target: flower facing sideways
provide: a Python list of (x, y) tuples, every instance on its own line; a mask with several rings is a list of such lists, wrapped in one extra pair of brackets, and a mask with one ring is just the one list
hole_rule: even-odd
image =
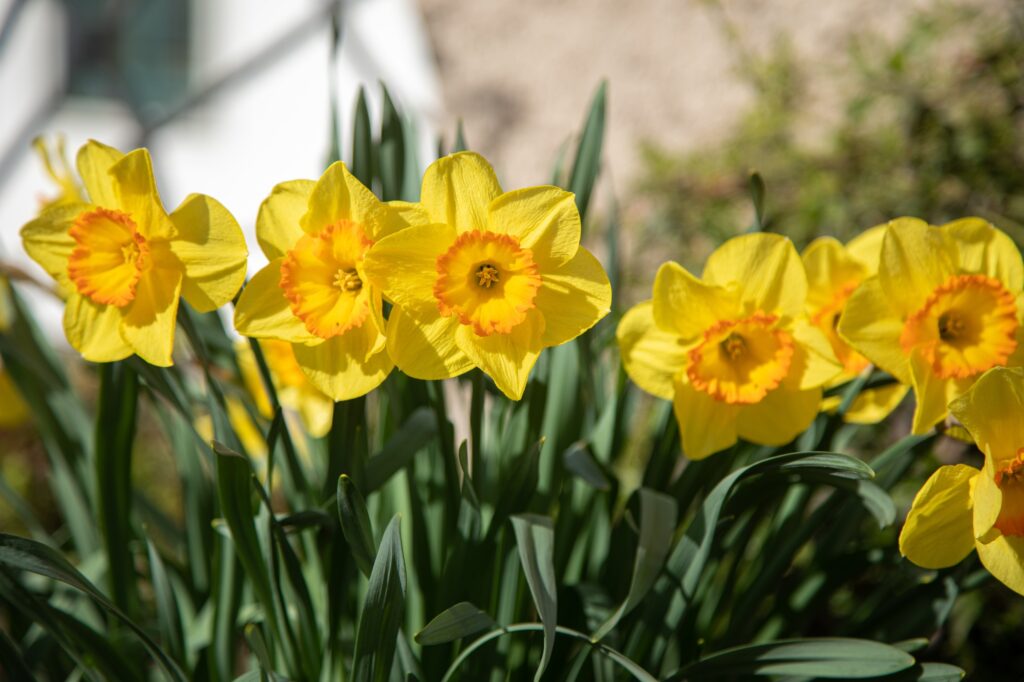
[(878, 276), (868, 278), (850, 299), (839, 322), (839, 334), (872, 362), (914, 389), (917, 402), (912, 429), (915, 434), (924, 433), (946, 416), (948, 403), (965, 392), (984, 371), (997, 366), (1017, 366), (1021, 364), (1019, 299), (1024, 281), (1024, 263), (1010, 238), (981, 219), (967, 218), (937, 228), (910, 217), (889, 222), (882, 245)]
[(580, 219), (572, 193), (553, 187), (533, 187), (503, 193), (490, 165), (477, 154), (462, 152), (438, 160), (426, 170), (421, 191), (422, 222), (376, 243), (367, 254), (366, 273), (395, 304), (388, 321), (388, 350), (402, 371), (421, 380), (451, 378), (479, 366), (508, 398), (521, 399), (530, 371), (543, 348), (567, 343), (597, 323), (610, 309), (611, 291), (606, 272), (590, 252), (580, 246)]
[(212, 311), (231, 300), (244, 280), (248, 254), (240, 227), (228, 211), (210, 196), (191, 194), (170, 216), (165, 212), (155, 185), (148, 150), (138, 149), (126, 154), (91, 140), (78, 153), (77, 166), (88, 196), (88, 202), (68, 201), (49, 206), (20, 230), (26, 252), (56, 280), (62, 292), (68, 292), (63, 323), (69, 343), (89, 361), (100, 362), (118, 361), (135, 353), (152, 365), (171, 366), (176, 314), (180, 295), (200, 312)]
[(978, 379), (968, 391), (950, 404), (950, 411), (967, 429), (985, 456), (981, 470), (962, 464), (941, 466), (927, 481), (916, 496), (899, 539), (901, 553), (914, 563), (923, 567), (936, 569), (956, 565), (975, 548), (983, 564), (996, 578), (1018, 593), (1024, 594), (1024, 418), (1024, 368), (993, 368)]
[(674, 262), (663, 263), (655, 278), (653, 299), (634, 306), (622, 319), (617, 334), (625, 369), (634, 382), (649, 393), (673, 401), (685, 454), (692, 459), (700, 459), (734, 444), (739, 437), (759, 444), (780, 445), (789, 441), (808, 426), (819, 410), (823, 385), (840, 371), (825, 335), (803, 318), (807, 287), (805, 272), (792, 243), (779, 235), (755, 234), (732, 238), (709, 257), (700, 280)]

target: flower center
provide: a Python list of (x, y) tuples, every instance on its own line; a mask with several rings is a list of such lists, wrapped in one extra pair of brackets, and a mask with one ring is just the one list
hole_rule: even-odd
[(994, 476), (995, 483), (1002, 490), (1002, 502), (995, 526), (1003, 535), (1018, 536), (1024, 536), (1024, 448), (1019, 448), (1014, 458), (997, 471)]
[(315, 235), (305, 234), (286, 255), (281, 266), (280, 286), (289, 302), (292, 312), (301, 319), (310, 332), (322, 338), (332, 338), (362, 325), (369, 312), (370, 301), (368, 288), (364, 287), (358, 268), (367, 250), (373, 244), (359, 225), (346, 219), (325, 227)]
[(921, 308), (907, 317), (900, 340), (904, 352), (920, 351), (939, 378), (967, 378), (981, 373), (993, 367), (1004, 365), (1017, 346), (1015, 335), (1019, 325), (1014, 295), (997, 279), (984, 275), (958, 275), (952, 277), (934, 290)]
[(438, 276), (433, 289), (440, 313), (444, 316), (456, 315), (462, 324), (471, 325), (477, 335), (506, 334), (526, 319), (527, 313), (535, 307), (534, 300), (541, 283), (539, 271), (529, 249), (522, 248), (516, 239), (507, 235), (481, 231), (472, 231), (461, 234), (447, 251), (437, 258), (436, 265)]
[(794, 344), (791, 334), (775, 327), (778, 316), (759, 311), (744, 319), (719, 321), (704, 331), (701, 341), (688, 352), (687, 377), (693, 386), (720, 401), (730, 404), (753, 404), (759, 402), (787, 376), (794, 351)]
[(136, 286), (143, 272), (149, 265), (149, 247), (144, 237), (138, 233), (136, 224), (127, 213), (101, 208), (97, 208), (78, 215), (68, 233), (76, 243), (68, 261), (68, 275), (78, 291), (97, 303), (125, 307), (135, 298)]
[(857, 375), (870, 364), (869, 360), (849, 346), (839, 335), (837, 331), (838, 322), (848, 300), (859, 285), (859, 280), (848, 283), (836, 291), (831, 300), (811, 315), (810, 322), (823, 332), (830, 344), (834, 353), (844, 368), (844, 373), (848, 375)]

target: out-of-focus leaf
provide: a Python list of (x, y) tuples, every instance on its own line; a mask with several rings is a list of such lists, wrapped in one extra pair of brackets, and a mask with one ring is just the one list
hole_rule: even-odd
[(406, 573), (400, 535), (400, 519), (397, 515), (392, 519), (384, 533), (370, 576), (367, 592), (360, 615), (356, 635), (353, 668), (353, 678), (358, 682), (384, 682), (389, 679), (395, 652), (399, 630), (404, 619), (404, 610), (406, 586)]
[(749, 178), (749, 184), (751, 199), (754, 210), (754, 221), (750, 231), (754, 232), (761, 231), (765, 228), (765, 202), (766, 190), (764, 181), (761, 175), (756, 171), (751, 171)]
[(174, 658), (180, 661), (185, 659), (184, 637), (174, 591), (169, 580), (165, 566), (156, 548), (147, 537), (147, 551), (150, 570), (150, 577), (155, 597), (158, 623), (162, 638)]
[(405, 143), (403, 126), (401, 117), (387, 89), (382, 82), (382, 117), (380, 141), (378, 151), (379, 166), (378, 170), (382, 186), (382, 199), (388, 201), (402, 198), (402, 186), (405, 170)]
[(424, 646), (442, 644), (460, 639), (478, 632), (495, 628), (497, 625), (490, 616), (469, 602), (460, 602), (445, 610), (430, 621), (414, 638), (417, 643)]
[(434, 440), (437, 432), (437, 422), (430, 408), (422, 407), (415, 410), (384, 445), (381, 450), (366, 462), (363, 486), (368, 494), (378, 489), (407, 464), (416, 453)]
[(586, 216), (592, 192), (600, 169), (605, 123), (607, 82), (602, 81), (593, 97), (577, 150), (569, 182), (568, 190), (574, 193), (581, 219)]
[(552, 520), (548, 517), (531, 514), (522, 514), (511, 517), (521, 563), (544, 629), (544, 647), (542, 657), (534, 678), (535, 682), (539, 681), (550, 660), (554, 645), (557, 622), (557, 584), (553, 560), (554, 548), (554, 534)]
[(512, 471), (507, 476), (507, 483), (502, 488), (486, 535), (488, 540), (492, 539), (500, 528), (512, 513), (525, 510), (528, 503), (535, 493), (537, 488), (539, 455), (545, 441), (541, 440), (530, 446), (525, 453), (515, 458)]
[(610, 489), (611, 485), (603, 470), (591, 454), (585, 443), (575, 443), (565, 452), (564, 459), (565, 468), (570, 472), (597, 490), (606, 491)]
[(453, 149), (452, 150), (453, 153), (470, 150), (465, 138), (464, 125), (462, 118), (459, 118), (457, 122), (456, 132)]
[(372, 528), (364, 499), (356, 486), (347, 475), (342, 474), (338, 479), (337, 490), (337, 501), (340, 524), (353, 556), (361, 572), (367, 577), (371, 576), (377, 553), (377, 547), (373, 537)]
[(355, 177), (367, 187), (372, 187), (373, 177), (373, 141), (365, 90), (361, 85), (358, 91), (354, 114), (352, 148), (352, 158), (351, 171)]

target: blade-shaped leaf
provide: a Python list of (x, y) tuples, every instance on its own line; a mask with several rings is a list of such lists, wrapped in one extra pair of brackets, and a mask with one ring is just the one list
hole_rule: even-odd
[(542, 657), (534, 678), (536, 682), (540, 679), (550, 659), (554, 646), (557, 622), (557, 587), (553, 560), (554, 542), (553, 524), (550, 518), (533, 514), (511, 516), (521, 563), (544, 629), (544, 647)]
[(372, 528), (364, 499), (356, 486), (347, 475), (343, 474), (338, 478), (337, 491), (337, 501), (339, 517), (342, 530), (360, 570), (366, 577), (370, 577), (377, 552), (377, 547), (373, 537)]
[(586, 215), (593, 189), (600, 169), (605, 123), (607, 82), (601, 82), (592, 100), (576, 154), (569, 182), (569, 191), (574, 192), (581, 219)]
[(422, 448), (433, 441), (437, 432), (437, 421), (430, 408), (422, 407), (414, 411), (384, 445), (381, 450), (367, 461), (362, 485), (368, 495), (381, 487), (393, 475), (406, 466), (415, 454)]
[(400, 533), (400, 517), (395, 516), (385, 531), (370, 575), (368, 588), (357, 628), (353, 667), (353, 678), (358, 682), (384, 682), (389, 679), (397, 643), (398, 632), (404, 619), (406, 576)]
[(469, 602), (460, 602), (445, 610), (430, 621), (414, 638), (417, 643), (424, 646), (443, 644), (486, 630), (494, 629), (497, 625), (490, 616)]

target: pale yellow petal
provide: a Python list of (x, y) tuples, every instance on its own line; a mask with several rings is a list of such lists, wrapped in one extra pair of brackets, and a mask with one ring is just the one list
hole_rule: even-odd
[(911, 353), (910, 364), (912, 382), (916, 403), (912, 426), (912, 433), (917, 435), (926, 433), (936, 424), (946, 418), (948, 403), (962, 393), (961, 387), (970, 380), (944, 379), (935, 375), (932, 366), (916, 351)]
[(309, 331), (301, 320), (292, 311), (289, 303), (279, 285), (282, 259), (275, 259), (256, 274), (244, 288), (236, 306), (234, 317), (235, 328), (242, 335), (255, 338), (277, 339), (290, 342), (310, 345), (319, 343), (323, 340)]
[(667, 261), (660, 266), (653, 285), (653, 312), (655, 323), (664, 331), (673, 333), (684, 339), (693, 339), (720, 320), (733, 318), (740, 312), (735, 296), (724, 288), (704, 283), (695, 277), (675, 262)]
[(142, 274), (136, 286), (135, 298), (124, 309), (120, 327), (122, 336), (142, 359), (155, 366), (169, 366), (173, 364), (172, 358), (178, 305), (183, 280), (181, 270), (164, 260), (156, 248), (150, 247), (154, 265)]
[(490, 203), (488, 225), (490, 231), (514, 236), (524, 248), (532, 249), (534, 259), (543, 269), (566, 263), (575, 256), (580, 245), (581, 225), (574, 194), (553, 186), (539, 186), (510, 191), (499, 196)]
[(676, 393), (674, 386), (675, 379), (685, 368), (687, 361), (686, 348), (677, 335), (662, 330), (654, 322), (652, 301), (645, 301), (631, 308), (623, 317), (617, 329), (617, 338), (624, 367), (630, 379), (645, 391), (671, 401)]
[(135, 150), (127, 154), (110, 167), (110, 172), (118, 197), (117, 206), (109, 207), (127, 212), (135, 223), (140, 234), (148, 239), (171, 240), (175, 235), (175, 228), (163, 206), (157, 190), (149, 154), (145, 148)]
[(809, 427), (818, 412), (823, 390), (819, 388), (804, 390), (790, 390), (783, 385), (769, 392), (759, 403), (742, 406), (737, 420), (739, 436), (755, 444), (776, 446), (786, 444)]
[(977, 544), (977, 550), (982, 563), (993, 576), (1016, 593), (1024, 595), (1024, 537), (1000, 535), (988, 544)]
[(767, 233), (754, 233), (731, 238), (708, 257), (702, 278), (706, 283), (736, 290), (741, 304), (747, 313), (758, 310), (791, 318), (795, 318), (803, 313), (807, 291), (806, 276), (803, 265), (791, 241), (784, 236)]
[(936, 288), (957, 272), (957, 251), (955, 242), (943, 231), (915, 218), (899, 218), (889, 222), (882, 245), (878, 278), (883, 292), (897, 312), (904, 315), (917, 310)]
[(459, 323), (455, 316), (441, 317), (435, 310), (434, 316), (421, 321), (395, 307), (391, 312), (387, 325), (387, 351), (401, 371), (415, 378), (427, 380), (445, 379), (460, 375), (474, 366), (472, 360), (456, 345), (455, 336)]
[(363, 269), (372, 284), (382, 290), (386, 296), (397, 305), (420, 317), (434, 316), (438, 314), (437, 301), (432, 292), (437, 278), (437, 258), (449, 248), (456, 238), (454, 228), (439, 224), (428, 224), (409, 227), (379, 241), (370, 248), (363, 261)]
[(73, 291), (69, 296), (64, 311), (63, 324), (67, 338), (71, 346), (87, 360), (93, 362), (110, 362), (123, 359), (133, 354), (133, 349), (123, 338), (120, 330), (121, 310), (114, 306), (95, 303)]
[(900, 553), (922, 568), (937, 569), (955, 565), (965, 558), (975, 546), (972, 524), (973, 511), (972, 492), (979, 470), (959, 463), (953, 466), (942, 466), (933, 473), (916, 495), (899, 538)]
[(969, 273), (980, 273), (997, 278), (1011, 291), (1018, 292), (1024, 287), (1024, 264), (1019, 251), (1011, 238), (988, 222), (978, 217), (968, 217), (945, 224), (940, 228), (950, 235), (957, 245), (959, 254), (959, 267), (961, 271)]
[(309, 198), (316, 183), (312, 180), (300, 179), (281, 183), (275, 186), (268, 197), (261, 203), (256, 222), (256, 234), (257, 240), (265, 256), (270, 260), (283, 257), (304, 234), (301, 225), (301, 220), (309, 208)]
[(185, 267), (182, 294), (188, 303), (201, 312), (210, 312), (232, 300), (244, 282), (247, 269), (248, 252), (243, 233), (234, 217), (216, 200), (206, 195), (192, 194), (170, 215), (177, 231), (177, 237), (169, 243), (171, 250)]
[(909, 362), (900, 345), (900, 339), (904, 324), (890, 299), (885, 294), (878, 277), (871, 277), (864, 281), (848, 300), (838, 324), (838, 332), (845, 341), (879, 367), (891, 374), (904, 384), (911, 382)]
[(737, 420), (740, 408), (716, 400), (707, 394), (695, 389), (688, 383), (680, 380), (674, 383), (673, 409), (678, 423), (684, 456), (692, 460), (702, 459), (734, 445), (737, 440)]
[(559, 345), (575, 338), (593, 326), (610, 311), (612, 292), (607, 275), (599, 261), (585, 248), (580, 247), (573, 258), (553, 271), (541, 273), (542, 284), (538, 291), (534, 303), (543, 314), (545, 323), (542, 341), (544, 347)]
[(978, 446), (991, 461), (993, 473), (1015, 457), (1018, 448), (1024, 445), (1024, 368), (1016, 367), (1010, 368), (996, 367), (985, 373), (963, 394), (949, 404), (949, 410), (970, 432)]
[(29, 256), (34, 260), (63, 287), (72, 287), (67, 273), (69, 256), (75, 247), (75, 240), (69, 235), (69, 231), (77, 216), (90, 208), (88, 204), (68, 204), (54, 206), (45, 210), (36, 218), (23, 226), (20, 231), (24, 247)]
[(831, 344), (821, 330), (811, 325), (804, 319), (798, 319), (791, 330), (795, 343), (794, 353), (789, 373), (784, 382), (790, 388), (803, 390), (821, 387), (841, 373), (842, 368), (835, 357)]
[(880, 422), (898, 407), (910, 389), (910, 387), (899, 383), (894, 383), (887, 385), (863, 390), (853, 401), (844, 416), (844, 421), (853, 424), (875, 424)]
[(421, 193), (421, 203), (432, 222), (443, 223), (452, 227), (459, 233), (468, 231), (485, 229), (488, 224), (488, 209), (490, 202), (503, 193), (491, 165), (481, 156), (472, 152), (460, 152), (439, 159), (428, 167), (423, 177)]
[(360, 225), (371, 239), (377, 235), (377, 227), (385, 219), (385, 207), (379, 199), (354, 176), (349, 172), (344, 163), (339, 161), (331, 165), (316, 183), (310, 194), (308, 210), (300, 220), (303, 231), (312, 234), (318, 233), (324, 228), (341, 220), (350, 220)]
[(543, 347), (541, 340), (544, 332), (544, 319), (538, 312), (531, 311), (523, 322), (515, 326), (510, 334), (492, 334), (488, 336), (478, 336), (469, 325), (460, 325), (455, 334), (456, 344), (470, 359), (494, 381), (499, 390), (512, 400), (521, 400), (531, 371)]
[(296, 359), (313, 385), (331, 399), (339, 401), (353, 399), (367, 394), (383, 382), (394, 366), (387, 352), (382, 351), (366, 356), (375, 343), (377, 332), (371, 325), (364, 325), (327, 340), (323, 343), (312, 347), (299, 344), (293, 346)]
[(110, 172), (111, 167), (125, 155), (116, 149), (93, 140), (89, 141), (79, 149), (76, 160), (78, 172), (88, 193), (89, 199), (93, 204), (109, 208), (117, 208), (119, 200), (119, 196)]
[(846, 248), (848, 253), (865, 267), (867, 274), (872, 275), (877, 274), (881, 255), (881, 251), (884, 240), (887, 224), (881, 224), (868, 229), (848, 242)]
[(411, 226), (418, 225), (425, 225), (430, 223), (427, 213), (419, 203), (414, 203), (394, 200), (384, 203), (387, 209), (382, 222), (374, 239), (378, 240)]
[(994, 480), (994, 469), (990, 458), (986, 457), (986, 461), (980, 475), (977, 477), (973, 493), (973, 534), (979, 544), (987, 544), (1001, 535), (998, 529), (994, 527), (1001, 511), (1003, 498), (1001, 490)]
[[(298, 404), (298, 408), (304, 425), (311, 436), (318, 438), (326, 436), (330, 431), (333, 421), (334, 401), (325, 394), (309, 390), (304, 393)], [(388, 357), (386, 353), (378, 353), (374, 358), (374, 363), (379, 355), (382, 361)]]
[(807, 305), (809, 314), (815, 312), (823, 307), (832, 303), (844, 287), (862, 280), (868, 275), (868, 270), (862, 263), (849, 254), (839, 241), (831, 237), (821, 237), (810, 243), (801, 256), (806, 272), (808, 286)]

